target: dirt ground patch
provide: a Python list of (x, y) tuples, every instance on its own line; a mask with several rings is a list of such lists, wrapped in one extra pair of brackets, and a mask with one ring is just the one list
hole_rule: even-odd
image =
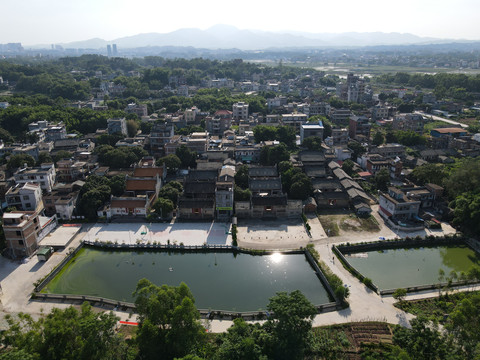
[(342, 235), (343, 232), (376, 232), (380, 231), (380, 227), (376, 219), (372, 216), (366, 218), (358, 217), (354, 214), (333, 214), (331, 215), (318, 215), (319, 219), (326, 232), (329, 237)]
[(309, 238), (301, 219), (264, 220), (247, 219), (238, 220), (237, 231), (237, 236), (240, 242), (255, 243), (262, 243), (266, 244), (272, 242), (280, 244), (285, 243), (296, 243), (300, 241), (308, 241)]

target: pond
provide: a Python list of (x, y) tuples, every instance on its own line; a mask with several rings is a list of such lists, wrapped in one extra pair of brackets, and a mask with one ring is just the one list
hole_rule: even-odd
[(133, 251), (108, 251), (87, 247), (80, 250), (77, 254), (42, 291), (47, 293), (92, 295), (110, 299), (130, 302), (134, 301), (132, 294), (139, 279), (146, 278), (158, 285), (164, 284), (178, 286), (182, 281), (188, 285), (196, 299), (196, 306), (200, 309), (235, 311), (254, 311), (265, 309), (270, 297), (274, 296), (277, 292), (300, 290), (313, 304), (318, 305), (330, 302), (329, 296), (304, 254), (277, 254), (256, 256), (240, 253), (187, 252)]
[(463, 271), (466, 272), (475, 265), (480, 265), (480, 255), (466, 245), (454, 245), (450, 246), (439, 246), (415, 248), (408, 248), (386, 249), (361, 253), (344, 254), (348, 262), (360, 272), (364, 276), (372, 279), (373, 283), (383, 290), (388, 289), (402, 288), (434, 284), (439, 283), (439, 270), (443, 269), (447, 277), (452, 270), (459, 274)]

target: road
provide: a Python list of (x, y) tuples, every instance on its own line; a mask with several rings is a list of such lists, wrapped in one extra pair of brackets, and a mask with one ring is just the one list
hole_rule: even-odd
[(459, 122), (447, 119), (437, 116), (418, 111), (415, 111), (416, 114), (419, 114), (425, 117), (427, 117), (431, 118), (436, 121), (440, 121), (453, 125), (460, 126), (463, 128), (468, 128), (468, 125), (460, 123)]

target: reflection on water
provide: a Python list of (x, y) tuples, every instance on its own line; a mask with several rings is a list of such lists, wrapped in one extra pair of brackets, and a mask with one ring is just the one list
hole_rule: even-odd
[(273, 254), (269, 256), (270, 260), (275, 264), (281, 264), (283, 259), (285, 255), (284, 255), (280, 253), (273, 253)]
[(463, 245), (455, 245), (453, 246), (444, 246), (420, 248), (390, 249), (379, 251), (371, 251), (361, 256), (349, 256), (348, 261), (361, 273), (365, 276), (371, 278), (374, 283), (381, 289), (405, 287), (415, 286), (438, 283), (439, 271), (441, 268), (446, 274), (450, 274), (452, 270), (458, 273), (466, 272), (472, 267), (480, 264), (480, 255), (467, 246)]
[(78, 257), (47, 285), (46, 292), (56, 293), (94, 295), (117, 300), (133, 301), (132, 294), (140, 278), (147, 278), (157, 285), (165, 284), (178, 286), (182, 281), (188, 285), (195, 297), (197, 308), (240, 311), (253, 311), (265, 308), (270, 297), (274, 296), (277, 292), (299, 290), (314, 304), (321, 304), (329, 302), (328, 295), (303, 254), (287, 254), (276, 253), (264, 256), (254, 256), (245, 254), (219, 253), (188, 253), (105, 251), (89, 248), (80, 250)]

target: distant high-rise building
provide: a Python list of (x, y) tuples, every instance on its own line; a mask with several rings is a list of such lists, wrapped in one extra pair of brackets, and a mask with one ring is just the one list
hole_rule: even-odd
[(113, 56), (117, 56), (118, 55), (117, 48), (117, 44), (113, 44), (112, 47)]
[(108, 57), (111, 57), (112, 55), (112, 49), (110, 44), (108, 44), (107, 47), (107, 53)]

